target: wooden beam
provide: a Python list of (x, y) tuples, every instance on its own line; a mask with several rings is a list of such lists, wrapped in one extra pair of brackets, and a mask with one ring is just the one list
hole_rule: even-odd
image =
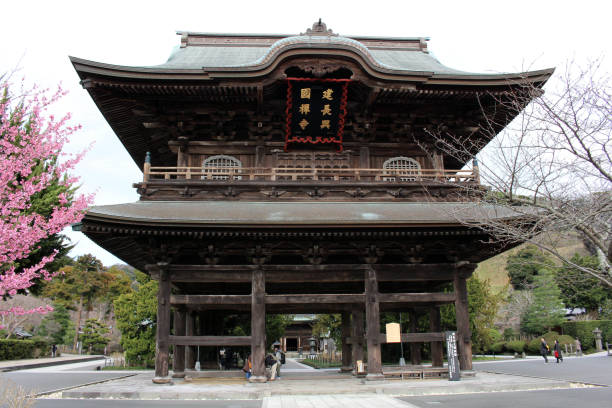
[(170, 299), (171, 305), (249, 305), (251, 302), (251, 295), (171, 295)]
[(169, 343), (178, 346), (251, 346), (251, 336), (169, 336)]
[(353, 364), (352, 361), (352, 351), (351, 346), (346, 341), (351, 335), (351, 317), (350, 312), (346, 311), (341, 314), (341, 339), (342, 361), (341, 372), (351, 372)]
[(379, 302), (384, 303), (440, 303), (438, 304), (447, 303), (453, 303), (456, 297), (454, 293), (432, 292), (434, 293), (389, 293), (379, 294)]
[[(412, 365), (420, 365), (422, 360), (421, 349), (421, 342), (410, 342), (410, 356)], [(410, 334), (414, 335), (421, 333), (417, 333), (418, 329), (418, 315), (416, 309), (409, 309), (409, 328)]]
[[(266, 282), (330, 282), (363, 281), (363, 272), (367, 267), (362, 264), (326, 264), (322, 265), (265, 265), (261, 268), (266, 272)], [(456, 271), (462, 276), (469, 277), (474, 268), (473, 264), (460, 263), (452, 264), (441, 263), (439, 264), (376, 264), (371, 266), (377, 271), (378, 281), (453, 281)], [(254, 265), (171, 265), (169, 269), (172, 282), (249, 282)], [(155, 265), (147, 265), (147, 269), (154, 279), (159, 279), (159, 268)]]
[[(174, 350), (173, 367), (173, 378), (183, 378), (185, 375), (185, 346), (177, 344)], [(174, 330), (175, 336), (170, 337), (182, 336), (186, 336), (186, 309), (182, 308), (177, 308), (174, 312)], [(171, 342), (168, 343), (172, 344)]]
[[(280, 304), (292, 305), (290, 304), (342, 304), (365, 303), (365, 294), (284, 294), (282, 295), (264, 295), (265, 304), (275, 305)], [(251, 295), (171, 295), (170, 299), (171, 305), (247, 305), (251, 303)], [(435, 304), (454, 303), (456, 294), (452, 293), (432, 292), (434, 293), (390, 293), (378, 294), (378, 302), (387, 304), (394, 303), (405, 303), (416, 304), (420, 303)]]
[(365, 279), (365, 289), (366, 297), (365, 301), (366, 319), (366, 331), (367, 349), (368, 363), (366, 379), (372, 380), (383, 379), (382, 367), (381, 350), (380, 344), (378, 341), (380, 325), (380, 321), (378, 285), (376, 271), (370, 267), (365, 272), (364, 281)]
[[(195, 369), (195, 362), (197, 351), (194, 346), (186, 347), (185, 354), (185, 365), (186, 369)], [(185, 336), (195, 336), (195, 315), (192, 310), (186, 312), (186, 329)]]
[(266, 325), (265, 318), (266, 314), (265, 295), (265, 276), (264, 271), (258, 268), (252, 271), (251, 316), (251, 345), (252, 367), (252, 375), (249, 379), (250, 382), (267, 382), (265, 369)]
[(464, 277), (457, 275), (454, 280), (454, 289), (456, 293), (455, 308), (457, 328), (457, 340), (459, 351), (459, 361), (461, 370), (472, 370), (472, 364), (471, 333), (469, 321), (468, 298), (466, 280)]
[(265, 300), (266, 304), (330, 304), (341, 303), (339, 304), (356, 303), (363, 303), (365, 299), (365, 295), (361, 294), (292, 294), (288, 295), (266, 295)]
[[(432, 363), (432, 367), (443, 367), (443, 345), (442, 341), (432, 341), (430, 346)], [(431, 307), (429, 311), (429, 317), (430, 323), (429, 328), (431, 332), (441, 332), (441, 316), (439, 307)]]
[[(444, 332), (423, 332), (419, 333), (401, 333), (401, 339), (403, 343), (418, 343), (437, 342), (444, 341)], [(386, 343), (386, 334), (380, 333), (377, 340), (381, 345)], [(356, 341), (359, 342), (363, 341), (352, 336), (347, 339), (348, 344), (355, 344)]]
[(171, 380), (168, 377), (169, 349), (169, 345), (168, 341), (170, 332), (170, 316), (171, 312), (170, 307), (170, 283), (168, 271), (164, 268), (166, 264), (159, 266), (160, 278), (157, 297), (158, 302), (157, 311), (156, 338), (155, 372), (154, 383), (167, 383)]
[(364, 345), (365, 341), (364, 330), (364, 310), (356, 308), (351, 311), (351, 336), (344, 341), (351, 346), (352, 353), (353, 375), (358, 375), (356, 365), (357, 361), (364, 361)]

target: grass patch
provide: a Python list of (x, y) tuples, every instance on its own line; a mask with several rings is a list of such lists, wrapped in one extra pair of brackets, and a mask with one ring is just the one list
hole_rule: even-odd
[(318, 360), (308, 359), (304, 359), (299, 362), (301, 363), (317, 369), (322, 368), (336, 368), (341, 367), (341, 362), (328, 361)]

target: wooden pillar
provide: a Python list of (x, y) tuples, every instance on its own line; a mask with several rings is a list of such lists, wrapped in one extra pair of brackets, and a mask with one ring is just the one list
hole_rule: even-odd
[(266, 343), (265, 332), (265, 274), (261, 268), (257, 268), (252, 273), (251, 314), (251, 338), (252, 375), (249, 380), (251, 382), (267, 382), (265, 370), (265, 347)]
[(342, 312), (341, 316), (342, 322), (342, 364), (340, 372), (351, 372), (353, 368), (352, 357), (352, 346), (348, 343), (348, 339), (351, 335), (351, 326), (350, 317), (351, 317), (349, 312)]
[(457, 336), (460, 370), (472, 370), (472, 364), (471, 333), (469, 322), (468, 300), (466, 280), (465, 278), (456, 273), (454, 278), (455, 304), (455, 308), (457, 328)]
[(351, 346), (353, 367), (353, 375), (357, 375), (356, 364), (360, 359), (363, 363), (364, 357), (364, 314), (362, 309), (356, 309), (351, 312), (351, 317), (352, 322), (351, 329), (351, 336), (354, 340)]
[(167, 269), (167, 264), (157, 264), (160, 268), (158, 294), (157, 298), (158, 302), (157, 315), (156, 338), (155, 376), (152, 381), (155, 383), (162, 384), (172, 382), (168, 376), (170, 321), (170, 289), (171, 291), (169, 273)]
[(380, 331), (380, 320), (378, 296), (378, 288), (376, 272), (370, 265), (365, 272), (365, 293), (366, 327), (367, 349), (368, 357), (367, 380), (380, 380), (384, 379), (382, 372), (381, 351), (381, 347), (379, 339)]
[[(172, 377), (177, 378), (183, 378), (185, 375), (185, 346), (181, 345), (174, 345), (173, 372)], [(186, 336), (186, 310), (183, 308), (177, 308), (174, 312), (174, 336)]]
[[(417, 343), (411, 342), (410, 347), (411, 365), (420, 365), (422, 361), (421, 354), (421, 343)], [(418, 333), (418, 315), (414, 309), (409, 309), (409, 329), (410, 333)]]
[[(431, 342), (431, 351), (432, 367), (443, 367), (443, 342)], [(441, 332), (441, 320), (440, 311), (439, 307), (435, 306), (430, 308), (429, 312), (430, 324), (430, 332)]]
[[(185, 368), (189, 370), (195, 370), (195, 363), (196, 355), (197, 351), (195, 346), (187, 346), (185, 350)], [(187, 336), (195, 336), (195, 316), (193, 311), (187, 311), (186, 314), (185, 325), (186, 323), (185, 334)]]

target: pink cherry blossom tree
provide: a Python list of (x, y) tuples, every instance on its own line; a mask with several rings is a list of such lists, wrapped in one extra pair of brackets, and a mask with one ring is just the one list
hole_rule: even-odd
[[(50, 280), (54, 274), (47, 271), (44, 266), (54, 259), (54, 254), (44, 257), (35, 265), (25, 268), (17, 266), (18, 261), (27, 257), (35, 249), (40, 241), (59, 232), (65, 227), (80, 220), (94, 197), (60, 192), (58, 203), (47, 217), (32, 211), (32, 197), (54, 183), (59, 183), (67, 187), (67, 191), (74, 191), (73, 185), (78, 182), (78, 178), (71, 176), (70, 172), (85, 154), (70, 155), (62, 151), (66, 141), (81, 127), (69, 125), (69, 113), (58, 119), (48, 112), (50, 106), (66, 93), (60, 87), (54, 92), (34, 89), (13, 94), (10, 82), (0, 76), (0, 297), (5, 298), (15, 295), (17, 291), (27, 289), (39, 278)], [(20, 308), (3, 308), (0, 303), (0, 315), (21, 315), (33, 313), (45, 313), (52, 310), (50, 306), (27, 310)]]

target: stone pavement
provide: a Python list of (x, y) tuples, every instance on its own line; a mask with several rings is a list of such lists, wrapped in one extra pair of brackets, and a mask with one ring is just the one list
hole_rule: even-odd
[(153, 372), (139, 374), (128, 378), (119, 379), (63, 391), (50, 397), (57, 398), (82, 398), (163, 400), (236, 399), (262, 399), (268, 397), (301, 396), (310, 398), (316, 396), (371, 396), (411, 396), (487, 392), (569, 388), (585, 386), (581, 384), (565, 381), (522, 377), (510, 375), (487, 373), (479, 373), (474, 377), (469, 377), (457, 382), (437, 379), (427, 380), (401, 380), (367, 381), (347, 375), (329, 373), (325, 378), (291, 379), (285, 376), (279, 381), (257, 384), (248, 383), (243, 378), (203, 378), (190, 381), (175, 379), (173, 385), (157, 385), (152, 383)]
[(286, 396), (266, 397), (263, 401), (262, 408), (336, 408), (406, 408), (417, 407), (412, 404), (405, 402), (386, 396), (357, 396), (335, 395), (327, 395), (325, 396)]

